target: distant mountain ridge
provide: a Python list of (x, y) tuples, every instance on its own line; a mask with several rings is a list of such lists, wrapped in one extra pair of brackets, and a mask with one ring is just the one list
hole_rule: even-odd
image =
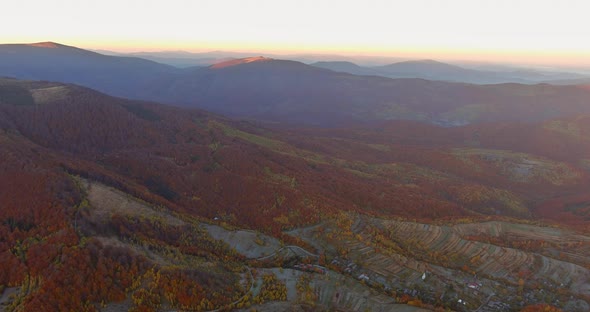
[[(249, 57), (260, 54), (260, 52), (211, 51), (203, 52), (171, 51), (160, 51), (124, 53), (105, 50), (93, 50), (102, 54), (117, 56), (126, 56), (139, 57), (182, 68), (196, 66), (208, 66), (218, 62)], [(349, 56), (334, 54), (280, 54), (264, 53), (265, 57), (280, 59), (286, 59), (300, 62), (308, 64), (321, 61), (344, 60), (342, 61), (357, 62), (359, 61), (366, 66), (377, 66), (399, 61), (406, 59), (394, 57), (356, 56)]]
[(251, 56), (253, 54), (247, 53), (238, 53), (218, 51), (195, 53), (183, 51), (171, 51), (149, 52), (144, 52), (122, 53), (104, 50), (96, 50), (94, 51), (106, 55), (126, 57), (137, 57), (180, 68), (197, 67), (205, 67), (222, 62)]
[[(57, 44), (42, 43), (37, 45), (0, 45), (0, 75), (26, 79), (46, 80), (80, 84), (112, 95), (204, 109), (234, 117), (322, 125), (335, 125), (348, 122), (369, 122), (400, 119), (421, 121), (451, 126), (483, 122), (508, 121), (540, 121), (552, 118), (590, 112), (590, 91), (583, 87), (510, 84), (478, 85), (410, 78), (392, 79), (380, 75), (360, 76), (307, 65), (299, 62), (262, 57), (254, 57), (232, 60), (206, 67), (178, 68), (139, 58), (110, 56)], [(430, 69), (430, 75), (473, 72), (459, 67), (433, 61), (400, 62), (380, 69), (408, 73)], [(350, 63), (338, 63), (340, 67), (359, 69)]]
[(581, 74), (567, 73), (545, 72), (528, 70), (498, 71), (469, 69), (459, 66), (428, 59), (425, 60), (404, 61), (381, 66), (371, 67), (363, 67), (350, 62), (318, 62), (311, 65), (336, 71), (360, 75), (364, 75), (381, 76), (391, 78), (419, 78), (424, 79), (457, 82), (480, 84), (519, 83), (525, 84), (548, 83), (556, 82), (563, 85), (563, 81), (588, 78)]
[(178, 70), (171, 66), (135, 57), (125, 57), (109, 56), (81, 49), (52, 42), (44, 42), (33, 44), (6, 44), (0, 45), (0, 75), (25, 79), (46, 80), (73, 83), (91, 87), (113, 95), (136, 98), (144, 83), (152, 79), (152, 77), (174, 73)]
[(503, 121), (534, 121), (581, 112), (590, 112), (590, 92), (585, 88), (573, 86), (529, 85), (515, 84), (475, 85), (418, 79), (392, 79), (376, 76), (362, 76), (340, 73), (292, 61), (265, 59), (263, 62), (231, 61), (232, 66), (213, 66), (192, 71), (180, 76), (168, 76), (154, 82), (154, 86), (146, 89), (156, 91), (148, 97), (161, 102), (172, 102), (187, 106), (194, 106), (235, 117), (244, 117), (272, 121), (282, 120), (297, 123), (324, 125), (350, 121), (361, 122), (398, 119), (416, 120), (446, 125), (460, 125), (469, 123)]

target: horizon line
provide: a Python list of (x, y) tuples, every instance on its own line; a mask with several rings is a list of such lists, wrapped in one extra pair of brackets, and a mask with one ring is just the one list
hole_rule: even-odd
[(580, 62), (573, 61), (571, 54), (580, 54), (578, 58), (587, 60), (586, 54), (581, 52), (570, 53), (541, 51), (469, 49), (427, 49), (405, 48), (399, 47), (396, 51), (376, 49), (367, 49), (330, 47), (329, 49), (308, 47), (296, 50), (260, 46), (255, 48), (247, 48), (238, 46), (223, 46), (199, 45), (192, 48), (188, 45), (169, 47), (164, 43), (160, 45), (149, 44), (129, 45), (101, 43), (95, 41), (91, 42), (69, 42), (57, 40), (46, 40), (33, 42), (16, 42), (0, 43), (4, 45), (16, 44), (29, 45), (51, 43), (97, 52), (109, 52), (119, 54), (152, 53), (185, 53), (192, 54), (215, 53), (230, 53), (247, 54), (253, 56), (259, 55), (292, 56), (322, 56), (376, 59), (395, 59), (399, 61), (410, 60), (434, 60), (438, 61), (483, 64), (497, 64), (557, 68), (576, 68), (590, 71), (590, 61)]

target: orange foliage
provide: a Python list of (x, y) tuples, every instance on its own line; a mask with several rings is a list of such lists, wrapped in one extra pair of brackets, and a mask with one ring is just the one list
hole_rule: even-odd
[(537, 304), (535, 305), (531, 305), (527, 306), (520, 311), (522, 312), (562, 312), (562, 310), (556, 307), (546, 304)]

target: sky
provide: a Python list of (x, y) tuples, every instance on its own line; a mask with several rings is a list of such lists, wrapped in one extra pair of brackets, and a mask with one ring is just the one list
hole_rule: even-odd
[(402, 57), (555, 64), (590, 65), (590, 24), (588, 20), (590, 1), (585, 0), (301, 0), (96, 0), (0, 0), (2, 15), (0, 19), (0, 43), (24, 43), (50, 41), (91, 49), (103, 49), (124, 52), (173, 50), (198, 51), (225, 50), (276, 53), (324, 53), (348, 55), (376, 55)]

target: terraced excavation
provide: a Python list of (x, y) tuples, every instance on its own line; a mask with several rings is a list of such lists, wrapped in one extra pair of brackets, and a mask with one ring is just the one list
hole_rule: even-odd
[[(443, 226), (402, 221), (396, 221), (349, 215), (323, 225), (293, 232), (318, 247), (332, 245), (336, 250), (335, 256), (331, 262), (332, 266), (373, 287), (389, 291), (398, 297), (408, 295), (429, 303), (447, 306), (452, 309), (463, 310), (497, 311), (548, 300), (566, 303), (590, 295), (590, 273), (584, 256), (587, 252), (590, 237), (561, 229), (503, 222), (491, 222), (479, 224), (462, 224)], [(518, 243), (532, 247), (518, 249), (507, 246)], [(325, 249), (326, 254), (332, 254), (335, 250)], [(542, 286), (545, 291), (536, 290)]]

